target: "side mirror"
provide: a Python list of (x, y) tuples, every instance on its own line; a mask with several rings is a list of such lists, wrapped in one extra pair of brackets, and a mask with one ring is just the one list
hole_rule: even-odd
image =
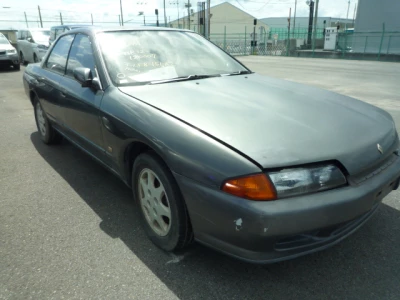
[(90, 87), (93, 79), (91, 70), (88, 68), (83, 68), (79, 67), (79, 68), (74, 69), (73, 74), (75, 79), (79, 82), (80, 82), (82, 87)]
[(33, 39), (30, 37), (28, 37), (27, 40), (28, 42), (33, 43)]
[(99, 79), (97, 78), (93, 78), (92, 71), (88, 68), (84, 68), (81, 67), (74, 69), (73, 74), (75, 79), (79, 82), (80, 82), (82, 87), (89, 87), (93, 88), (97, 90), (101, 89), (101, 85)]

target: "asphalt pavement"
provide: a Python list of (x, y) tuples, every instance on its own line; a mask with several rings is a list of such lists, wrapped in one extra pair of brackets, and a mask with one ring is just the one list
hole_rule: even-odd
[[(22, 83), (23, 69), (19, 72), (0, 69), (0, 299), (241, 299), (399, 299), (400, 291), (400, 191), (395, 191), (385, 198), (377, 213), (356, 233), (330, 249), (289, 261), (265, 266), (252, 265), (235, 260), (195, 243), (185, 252), (170, 254), (159, 250), (148, 240), (140, 226), (138, 208), (131, 199), (131, 191), (120, 181), (90, 158), (67, 142), (49, 147), (41, 142), (35, 126), (32, 106), (24, 93)], [(400, 64), (390, 63), (275, 57), (244, 57), (239, 59), (258, 73), (317, 86), (355, 97), (383, 108), (393, 115), (400, 132), (400, 99), (398, 91), (400, 80)]]

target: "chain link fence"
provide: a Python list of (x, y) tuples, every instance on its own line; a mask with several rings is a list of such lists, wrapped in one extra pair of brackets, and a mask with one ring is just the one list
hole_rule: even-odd
[(400, 61), (400, 31), (356, 32), (348, 30), (339, 31), (336, 35), (336, 41), (333, 48), (325, 50), (325, 28), (318, 28), (316, 32), (315, 43), (313, 46), (313, 36), (308, 34), (308, 29), (304, 28), (289, 31), (282, 28), (270, 28), (269, 32), (262, 34), (256, 34), (255, 38), (251, 33), (247, 32), (232, 34), (211, 34), (210, 39), (213, 43), (232, 55), (255, 55), (286, 56), (345, 59), (372, 60)]

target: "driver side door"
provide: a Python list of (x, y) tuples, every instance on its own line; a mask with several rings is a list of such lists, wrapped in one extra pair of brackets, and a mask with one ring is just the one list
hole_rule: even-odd
[(100, 160), (107, 165), (104, 146), (100, 114), (100, 104), (104, 94), (104, 90), (91, 87), (82, 87), (81, 83), (74, 78), (74, 70), (77, 68), (89, 68), (93, 78), (99, 77), (94, 56), (92, 43), (90, 37), (82, 33), (78, 33), (75, 38), (70, 51), (67, 64), (65, 76), (61, 79), (60, 84), (65, 105), (63, 110), (64, 116), (64, 124), (68, 137), (92, 155)]

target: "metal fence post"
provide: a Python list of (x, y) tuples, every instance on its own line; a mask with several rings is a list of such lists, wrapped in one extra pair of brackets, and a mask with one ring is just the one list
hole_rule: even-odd
[(378, 56), (378, 60), (380, 60), (381, 51), (384, 37), (385, 31), (385, 23), (383, 23), (382, 26), (382, 32), (380, 44)]
[(264, 54), (265, 56), (267, 51), (266, 36), (267, 34), (265, 30), (264, 37)]
[(368, 40), (368, 36), (366, 36), (365, 45), (363, 55), (365, 54), (367, 46)]
[(247, 55), (247, 26), (245, 26), (245, 32), (244, 47), (244, 55)]
[(224, 47), (224, 51), (226, 51), (226, 26), (224, 26), (224, 45), (223, 43)]
[(389, 36), (388, 46), (387, 49), (387, 53), (385, 54), (389, 54), (389, 52), (391, 41), (392, 36)]

